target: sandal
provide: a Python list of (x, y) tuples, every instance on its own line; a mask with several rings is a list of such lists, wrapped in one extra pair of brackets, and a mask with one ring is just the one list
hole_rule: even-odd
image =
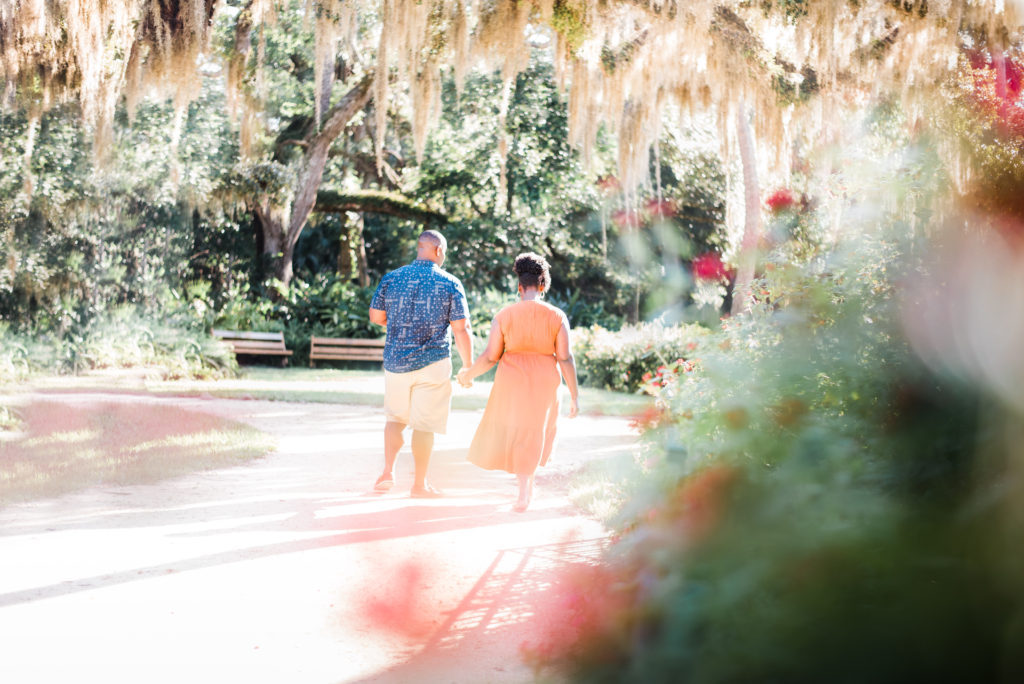
[(395, 485), (393, 476), (385, 474), (378, 478), (373, 487), (374, 491), (378, 491), (382, 492), (390, 490)]

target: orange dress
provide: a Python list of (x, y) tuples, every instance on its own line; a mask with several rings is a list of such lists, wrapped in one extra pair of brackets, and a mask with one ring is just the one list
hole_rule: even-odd
[(562, 380), (555, 355), (556, 336), (567, 317), (560, 309), (536, 300), (516, 303), (501, 310), (494, 320), (499, 324), (504, 346), (486, 408), (469, 450), (469, 460), (476, 465), (489, 470), (502, 470), (518, 474), (532, 474), (538, 466), (546, 463), (553, 448), (559, 409), (558, 390)]

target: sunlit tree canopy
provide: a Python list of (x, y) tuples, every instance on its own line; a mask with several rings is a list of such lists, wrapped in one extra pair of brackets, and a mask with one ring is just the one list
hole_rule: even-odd
[[(742, 102), (754, 112), (759, 137), (784, 150), (798, 129), (807, 135), (827, 131), (837, 108), (862, 103), (884, 91), (898, 91), (912, 117), (936, 83), (956, 69), (962, 48), (993, 52), (1009, 49), (1018, 39), (1024, 5), (1016, 0), (863, 0), (859, 2), (815, 2), (808, 0), (724, 0), (609, 2), (578, 0), (490, 1), (436, 0), (305, 0), (304, 8), (316, 34), (316, 113), (326, 112), (336, 53), (346, 54), (352, 70), (374, 77), (373, 96), (383, 103), (392, 88), (407, 89), (414, 104), (413, 133), (419, 153), (440, 108), (441, 74), (450, 68), (460, 84), (470, 69), (483, 65), (500, 69), (507, 84), (526, 67), (531, 48), (549, 48), (570, 102), (570, 138), (588, 152), (602, 123), (616, 131), (620, 141), (620, 172), (628, 187), (647, 172), (647, 149), (657, 136), (663, 112), (714, 111), (726, 140), (730, 139), (730, 115)], [(216, 11), (228, 12), (241, 27), (230, 50), (262, 61), (261, 26), (274, 22), (281, 3), (273, 0), (134, 0), (124, 3), (65, 0), (13, 0), (0, 8), (0, 63), (8, 101), (36, 112), (68, 98), (80, 99), (84, 116), (101, 137), (121, 97), (131, 105), (150, 91), (171, 95), (181, 107), (197, 94), (197, 72), (210, 58), (211, 27)], [(244, 68), (226, 70), (234, 92), (259, 84), (259, 78), (246, 81)], [(377, 140), (383, 141), (386, 106), (377, 106)]]

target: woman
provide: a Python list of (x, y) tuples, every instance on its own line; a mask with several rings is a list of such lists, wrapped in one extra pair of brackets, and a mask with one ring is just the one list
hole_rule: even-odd
[(542, 256), (526, 252), (515, 259), (514, 270), (519, 278), (518, 290), (521, 301), (506, 307), (497, 314), (492, 324), (486, 348), (471, 366), (460, 371), (457, 378), (460, 384), (469, 387), (473, 379), (489, 370), (495, 363), (499, 364), (485, 411), (470, 448), (469, 460), (484, 469), (505, 470), (516, 475), (519, 483), (519, 495), (514, 510), (523, 513), (531, 502), (535, 469), (547, 462), (553, 446), (559, 409), (558, 390), (564, 376), (571, 398), (570, 419), (579, 413), (577, 374), (570, 342), (569, 324), (563, 311), (540, 300), (550, 284), (549, 265)]

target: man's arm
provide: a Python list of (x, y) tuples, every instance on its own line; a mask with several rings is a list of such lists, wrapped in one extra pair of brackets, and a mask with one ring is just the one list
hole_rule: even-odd
[(492, 324), (486, 347), (471, 366), (464, 366), (457, 377), (458, 381), (466, 387), (471, 386), (473, 379), (486, 372), (500, 360), (504, 350), (504, 341), (499, 321), (495, 320)]
[(463, 368), (468, 368), (473, 362), (472, 358), (473, 340), (472, 330), (469, 324), (469, 317), (450, 322), (453, 332), (454, 339), (457, 351), (461, 359)]
[(369, 309), (369, 319), (371, 323), (384, 327), (387, 325), (387, 313), (383, 310), (372, 308)]

